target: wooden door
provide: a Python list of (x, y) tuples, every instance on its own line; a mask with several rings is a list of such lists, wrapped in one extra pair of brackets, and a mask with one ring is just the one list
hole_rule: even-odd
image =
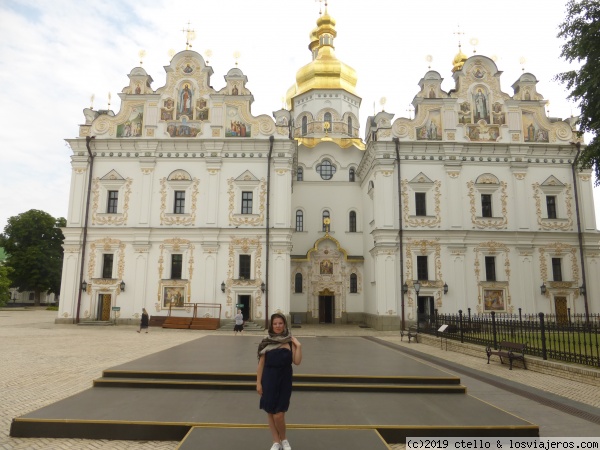
[(330, 295), (319, 295), (319, 323), (333, 323), (334, 313), (333, 315), (334, 307), (334, 296)]
[(111, 310), (112, 298), (111, 294), (99, 294), (99, 315), (98, 320), (105, 321), (109, 321), (110, 319)]
[(558, 296), (554, 298), (555, 308), (556, 317), (557, 323), (563, 324), (568, 323), (568, 319), (567, 298), (564, 296)]

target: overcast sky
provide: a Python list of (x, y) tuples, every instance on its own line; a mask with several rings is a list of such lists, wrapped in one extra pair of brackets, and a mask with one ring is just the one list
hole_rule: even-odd
[[(221, 1), (135, 0), (98, 0), (91, 2), (76, 0), (0, 0), (0, 232), (4, 229), (8, 218), (31, 209), (41, 209), (55, 216), (66, 217), (71, 174), (70, 151), (63, 139), (78, 136), (78, 125), (84, 123), (83, 109), (90, 106), (90, 97), (95, 94), (94, 109), (107, 109), (109, 91), (112, 95), (111, 108), (117, 113), (121, 105), (117, 95), (129, 82), (127, 74), (140, 63), (139, 51), (144, 49), (143, 67), (154, 78), (153, 90), (164, 85), (170, 50), (185, 50), (185, 29), (189, 24), (196, 34), (192, 49), (204, 55), (210, 50), (209, 64), (215, 70), (210, 83), (217, 91), (224, 86), (224, 75), (235, 65), (234, 52), (239, 52), (239, 67), (249, 79), (247, 86), (254, 94), (253, 115), (270, 114), (282, 107), (282, 98), (295, 80), (296, 71), (311, 60), (307, 46), (321, 6), (316, 0), (233, 0)], [(363, 98), (360, 117), (362, 137), (366, 116), (382, 109), (381, 100), (385, 96), (385, 111), (408, 118), (408, 108), (429, 65), (445, 79), (441, 87), (447, 91), (453, 87), (451, 68), (460, 37), (464, 53), (472, 55), (473, 51), (494, 58), (502, 74), (501, 90), (513, 96), (512, 86), (524, 69), (538, 78), (538, 92), (550, 101), (550, 116), (565, 118), (578, 112), (576, 105), (567, 101), (565, 89), (552, 80), (554, 75), (570, 68), (559, 56), (562, 42), (556, 37), (559, 24), (563, 21), (566, 0), (479, 2), (460, 0), (431, 0), (427, 2), (392, 0), (329, 0), (329, 13), (337, 22), (336, 56), (358, 72), (357, 94)], [(595, 188), (596, 204), (600, 198), (600, 188)], [(471, 43), (474, 37), (479, 41), (475, 48)]]

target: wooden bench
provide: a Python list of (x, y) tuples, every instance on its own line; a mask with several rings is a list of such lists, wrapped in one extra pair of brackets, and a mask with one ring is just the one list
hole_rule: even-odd
[(524, 351), (526, 347), (526, 344), (504, 341), (500, 342), (498, 350), (493, 349), (489, 346), (486, 347), (486, 352), (488, 360), (488, 365), (490, 360), (490, 356), (495, 355), (499, 356), (502, 365), (503, 363), (503, 358), (508, 358), (510, 364), (508, 369), (512, 371), (513, 361), (518, 360), (523, 362), (524, 370), (526, 367), (524, 356)]
[(402, 342), (404, 336), (407, 336), (410, 344), (411, 339), (415, 338), (415, 342), (418, 342), (417, 337), (418, 335), (417, 326), (415, 325), (411, 326), (410, 326), (408, 330), (401, 330), (400, 335), (401, 333), (401, 340)]

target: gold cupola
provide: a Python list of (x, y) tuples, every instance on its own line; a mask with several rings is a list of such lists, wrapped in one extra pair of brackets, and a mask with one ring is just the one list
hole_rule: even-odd
[(453, 67), (452, 71), (453, 73), (459, 70), (461, 70), (465, 62), (467, 61), (468, 57), (462, 52), (460, 42), (459, 45), (459, 50), (453, 60)]
[(326, 8), (324, 13), (317, 21), (317, 27), (311, 32), (309, 49), (313, 55), (313, 60), (303, 67), (299, 69), (296, 75), (296, 84), (289, 89), (286, 96), (287, 107), (291, 109), (293, 98), (314, 89), (342, 89), (356, 96), (355, 88), (357, 81), (356, 71), (351, 67), (338, 60), (335, 55), (333, 41), (337, 34), (335, 27), (335, 21), (328, 13)]

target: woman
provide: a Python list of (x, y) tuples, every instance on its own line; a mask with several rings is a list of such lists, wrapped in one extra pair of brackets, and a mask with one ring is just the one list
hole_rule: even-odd
[(234, 334), (236, 336), (238, 332), (243, 333), (243, 324), (244, 322), (242, 312), (239, 308), (234, 318), (235, 319)]
[(149, 316), (145, 308), (143, 308), (141, 317), (140, 328), (137, 332), (140, 333), (142, 329), (143, 329), (147, 330), (144, 332), (148, 333), (149, 320)]
[(292, 337), (287, 325), (286, 318), (281, 314), (275, 313), (270, 318), (269, 336), (263, 339), (258, 348), (257, 391), (260, 396), (260, 409), (264, 409), (268, 416), (268, 423), (273, 439), (271, 450), (292, 450), (286, 436), (285, 414), (289, 407), (292, 388), (292, 363), (299, 365), (302, 359), (301, 344), (296, 338)]

